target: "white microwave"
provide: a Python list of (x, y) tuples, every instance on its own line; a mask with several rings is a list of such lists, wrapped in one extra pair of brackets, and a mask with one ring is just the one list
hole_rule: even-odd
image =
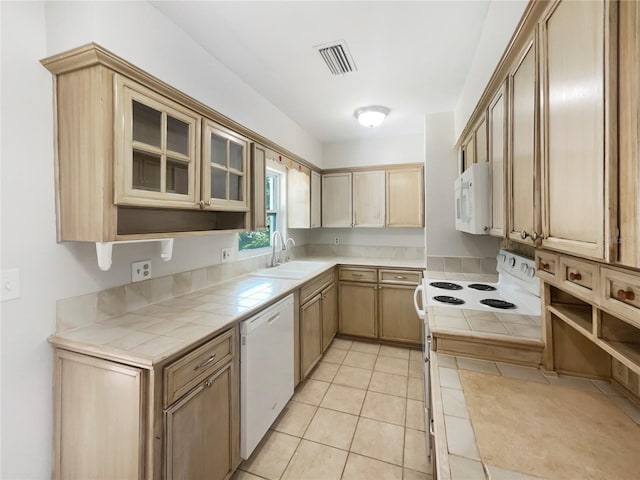
[(456, 230), (474, 234), (488, 234), (490, 228), (489, 224), (490, 220), (490, 189), (489, 162), (483, 162), (472, 165), (456, 179), (454, 184), (455, 198), (455, 218)]

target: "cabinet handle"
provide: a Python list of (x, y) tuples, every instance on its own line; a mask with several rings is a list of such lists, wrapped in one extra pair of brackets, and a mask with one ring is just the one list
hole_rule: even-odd
[(206, 381), (204, 385), (207, 388), (211, 387), (212, 383), (212, 380), (210, 379)]
[(534, 231), (530, 234), (530, 238), (535, 242), (539, 237), (539, 235)]
[(520, 235), (523, 240), (530, 236), (531, 235), (527, 232), (523, 230)]
[(197, 204), (200, 208), (200, 209), (204, 209), (205, 206), (211, 206), (211, 202), (209, 200), (207, 201), (200, 200)]
[(215, 360), (217, 354), (212, 354), (207, 360), (200, 364), (195, 366), (194, 369), (194, 371), (196, 371), (204, 367), (209, 364)]
[(635, 300), (635, 295), (634, 291), (626, 291), (622, 289), (617, 290), (617, 295), (618, 299), (623, 300), (628, 300), (632, 301)]
[(549, 263), (544, 263), (541, 261), (539, 265), (540, 269), (544, 270), (548, 270), (550, 266)]
[(406, 277), (401, 275), (397, 275), (393, 278), (400, 279), (406, 279)]
[(580, 273), (575, 273), (571, 272), (569, 275), (569, 279), (572, 281), (576, 281), (575, 280), (579, 281), (583, 278), (582, 277)]
[(352, 273), (352, 276), (357, 277), (361, 277), (364, 275), (360, 273)]

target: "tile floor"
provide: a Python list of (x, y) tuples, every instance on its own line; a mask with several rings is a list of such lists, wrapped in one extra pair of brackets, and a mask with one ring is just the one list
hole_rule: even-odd
[(421, 351), (411, 349), (335, 339), (307, 380), (299, 386), (294, 396), (250, 458), (241, 464), (234, 480), (278, 479), (297, 480), (356, 480), (360, 479), (409, 480), (431, 480), (431, 469), (426, 452)]

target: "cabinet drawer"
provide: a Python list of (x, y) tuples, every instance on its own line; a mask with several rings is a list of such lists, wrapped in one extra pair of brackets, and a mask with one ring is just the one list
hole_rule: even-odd
[(328, 285), (334, 281), (334, 269), (332, 269), (307, 282), (300, 290), (300, 304), (302, 305), (314, 296), (320, 291)]
[(377, 283), (377, 269), (373, 268), (363, 268), (345, 267), (341, 267), (339, 271), (339, 279), (342, 281), (351, 281), (366, 282)]
[(581, 296), (588, 301), (594, 301), (594, 292), (597, 292), (597, 264), (583, 261), (568, 257), (561, 257), (557, 276), (563, 288), (568, 291)]
[(610, 269), (605, 267), (601, 267), (600, 286), (601, 284), (601, 301), (602, 307), (630, 321), (636, 325), (640, 326), (640, 274), (631, 274)]
[(171, 404), (185, 394), (207, 376), (214, 372), (217, 368), (231, 359), (235, 352), (235, 329), (231, 329), (222, 334), (171, 364), (164, 369), (164, 403), (165, 407)]
[(553, 282), (557, 281), (557, 276), (559, 261), (559, 255), (543, 251), (536, 251), (535, 255), (536, 259), (536, 268), (538, 277), (545, 280)]
[(403, 270), (385, 269), (379, 269), (379, 283), (397, 284), (406, 285), (417, 285), (421, 282), (422, 276), (420, 271)]

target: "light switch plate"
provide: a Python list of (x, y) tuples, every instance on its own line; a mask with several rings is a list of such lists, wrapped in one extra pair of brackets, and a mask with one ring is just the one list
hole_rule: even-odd
[(137, 282), (149, 279), (151, 278), (151, 260), (144, 260), (142, 261), (132, 262), (131, 267), (131, 274), (132, 282)]
[(21, 292), (19, 269), (9, 269), (1, 271), (0, 289), (1, 293), (1, 301), (3, 302), (20, 298)]

